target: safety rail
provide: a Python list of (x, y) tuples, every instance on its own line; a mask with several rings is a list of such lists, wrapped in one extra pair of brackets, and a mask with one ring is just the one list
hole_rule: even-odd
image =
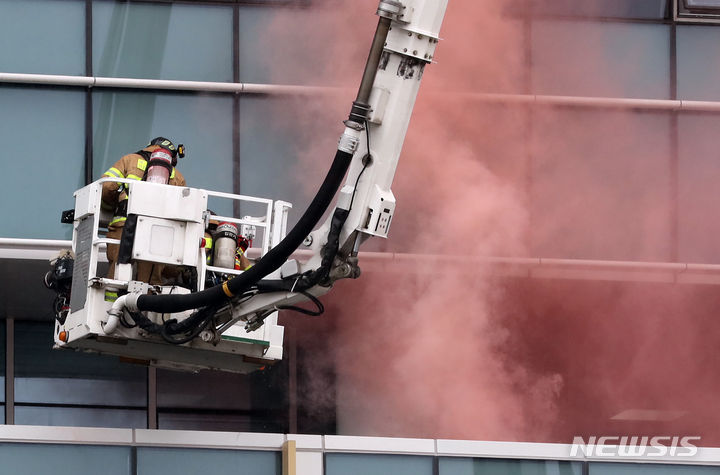
[[(262, 243), (259, 249), (260, 253), (258, 257), (262, 257), (284, 237), (287, 226), (288, 211), (293, 206), (289, 203), (282, 201), (274, 201), (270, 199), (208, 190), (195, 188), (207, 196), (227, 200), (234, 204), (231, 209), (235, 209), (234, 203), (247, 203), (263, 206), (265, 214), (261, 216), (245, 216), (241, 218), (225, 215), (213, 214), (211, 219), (221, 222), (227, 222), (239, 225), (253, 226), (262, 230)], [(102, 209), (101, 204), (102, 194), (99, 188), (94, 205), (99, 212), (94, 214), (92, 233), (92, 249), (90, 273), (87, 279), (106, 285), (119, 286), (124, 289), (127, 285), (115, 279), (101, 278), (97, 276), (98, 253), (102, 245), (113, 244), (120, 244), (120, 240), (100, 236), (106, 226), (102, 224), (109, 222), (108, 216), (113, 213)], [(205, 278), (208, 271), (231, 275), (239, 275), (244, 271), (207, 265), (205, 259), (198, 259), (197, 271), (198, 275), (198, 291), (203, 290), (205, 286)], [(105, 177), (95, 181), (92, 185), (100, 186), (106, 182), (127, 184), (128, 188), (139, 182), (133, 179), (110, 177)], [(153, 186), (169, 186), (167, 185), (149, 183)], [(76, 198), (82, 190), (77, 190), (74, 194)], [(206, 223), (211, 218), (209, 214), (206, 218)], [(73, 241), (73, 252), (76, 245)]]

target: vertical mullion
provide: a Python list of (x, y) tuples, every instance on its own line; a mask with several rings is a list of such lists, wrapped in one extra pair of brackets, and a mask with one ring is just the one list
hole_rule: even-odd
[(288, 350), (288, 406), (289, 410), (288, 415), (288, 433), (298, 434), (298, 401), (297, 397), (298, 391), (298, 368), (297, 359), (298, 355), (297, 346), (296, 331), (294, 327), (288, 327), (286, 330)]
[(157, 368), (150, 366), (147, 371), (147, 429), (158, 429), (157, 404)]
[[(233, 160), (233, 193), (240, 194), (240, 109), (240, 96), (236, 92), (233, 96), (232, 140)], [(236, 4), (233, 7), (232, 58), (233, 56), (233, 82), (240, 83), (239, 49), (240, 33), (240, 5)], [(236, 217), (240, 217), (240, 204), (237, 200), (233, 200), (233, 212)]]
[(14, 333), (14, 318), (6, 318), (6, 343), (5, 392), (5, 425), (12, 425), (15, 423), (14, 418)]
[(94, 180), (93, 161), (93, 143), (92, 139), (93, 131), (93, 112), (92, 93), (91, 88), (87, 88), (85, 95), (85, 183), (86, 185), (90, 183)]
[[(94, 177), (93, 164), (92, 122), (93, 120), (92, 92), (90, 87), (87, 87), (85, 97), (85, 184), (91, 183)], [(85, 75), (89, 77), (93, 76), (93, 71), (92, 64), (93, 60), (92, 53), (92, 0), (85, 0)]]
[[(533, 217), (532, 212), (532, 194), (533, 176), (532, 172), (533, 158), (532, 147), (534, 112), (534, 106), (531, 104), (524, 107), (525, 122), (524, 135), (525, 151), (524, 149), (525, 161), (525, 175), (526, 207), (528, 214), (528, 224), (525, 239), (528, 252), (532, 255), (532, 248), (533, 240), (532, 231), (534, 228), (532, 224)], [(532, 41), (533, 13), (531, 0), (525, 0), (525, 14), (523, 20), (523, 30), (524, 34), (523, 49), (524, 59), (523, 92), (526, 94), (533, 94), (532, 73)]]
[[(671, 261), (676, 262), (679, 260), (679, 250), (680, 246), (679, 239), (679, 128), (679, 111), (673, 110), (670, 117), (670, 157), (669, 161), (670, 173), (670, 206), (671, 250)], [(670, 59), (669, 63), (670, 85), (670, 98), (677, 101), (677, 25), (673, 20), (670, 30)]]

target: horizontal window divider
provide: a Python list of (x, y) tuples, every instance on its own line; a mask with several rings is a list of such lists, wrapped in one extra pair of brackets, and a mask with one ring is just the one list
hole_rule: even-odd
[[(351, 89), (341, 87), (221, 82), (169, 80), (129, 78), (96, 77), (11, 73), (0, 72), (0, 83), (91, 87), (106, 88), (125, 88), (247, 94), (270, 95), (323, 95), (335, 93), (345, 93)], [(720, 101), (707, 101), (580, 96), (535, 95), (529, 94), (456, 92), (435, 90), (427, 92), (427, 96), (463, 97), (473, 100), (493, 103), (550, 106), (561, 106), (599, 108), (632, 109), (665, 111), (720, 112)]]
[(98, 404), (68, 403), (42, 402), (18, 402), (16, 398), (15, 407), (59, 408), (66, 409), (84, 409), (107, 410), (118, 410), (141, 411), (147, 411), (147, 405), (120, 405)]
[(296, 95), (309, 94), (326, 94), (330, 92), (345, 92), (344, 88), (334, 87), (268, 84), (198, 81), (168, 80), (131, 78), (55, 75), (15, 73), (0, 72), (0, 83), (91, 87), (106, 88), (128, 88), (207, 92), (215, 92), (253, 94)]
[[(661, 99), (626, 98), (606, 97), (576, 96), (535, 95), (529, 94), (477, 93), (468, 92), (459, 93), (443, 93), (450, 97), (462, 96), (472, 100), (495, 103), (515, 105), (566, 106), (573, 107), (604, 108), (646, 110), (673, 111), (704, 112), (720, 112), (720, 102), (714, 101), (679, 100)], [(439, 91), (432, 91), (427, 95), (437, 95)]]
[[(388, 266), (397, 266), (400, 271), (407, 272), (407, 266), (415, 265), (454, 266), (474, 271), (479, 267), (485, 267), (493, 274), (502, 276), (540, 278), (569, 278), (585, 280), (630, 281), (689, 284), (720, 285), (720, 264), (714, 263), (686, 262), (632, 261), (602, 259), (583, 259), (531, 257), (483, 256), (470, 256), (443, 254), (424, 254), (362, 251), (359, 255), (361, 262), (365, 262), (366, 270), (389, 270)], [(62, 241), (18, 239), (0, 239), (0, 259), (4, 258), (45, 259), (58, 253), (59, 249), (66, 248), (70, 241)], [(309, 251), (297, 250), (291, 257), (297, 259), (307, 258)], [(247, 254), (252, 258), (259, 257), (259, 249), (250, 249)]]

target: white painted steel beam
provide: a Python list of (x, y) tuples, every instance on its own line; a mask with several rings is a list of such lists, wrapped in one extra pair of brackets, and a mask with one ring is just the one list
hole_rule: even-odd
[(72, 245), (72, 241), (56, 240), (30, 239), (0, 238), (0, 259), (30, 259), (49, 260), (57, 256), (61, 249), (70, 249)]
[[(280, 452), (287, 441), (295, 441), (297, 453), (297, 472), (306, 475), (323, 475), (322, 455), (327, 453), (366, 454), (397, 454), (446, 457), (494, 458), (509, 460), (560, 460), (586, 462), (628, 463), (720, 466), (720, 448), (698, 446), (697, 454), (689, 456), (657, 455), (617, 455), (617, 446), (599, 445), (595, 448), (608, 448), (587, 456), (581, 450), (573, 454), (571, 444), (429, 439), (414, 439), (385, 437), (327, 436), (311, 435), (169, 430), (122, 429), (0, 425), (0, 443), (56, 444), (161, 447), (220, 449)], [(597, 455), (599, 452), (612, 455)]]

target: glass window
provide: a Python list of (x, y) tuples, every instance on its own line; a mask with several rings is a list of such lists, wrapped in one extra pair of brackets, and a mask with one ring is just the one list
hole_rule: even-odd
[[(368, 48), (370, 39), (367, 35), (361, 37), (368, 40), (355, 45), (357, 55), (347, 51), (343, 51), (343, 58), (356, 58), (358, 64), (350, 78), (344, 75), (347, 71), (347, 66), (355, 61), (340, 60), (332, 55), (337, 52), (333, 47), (333, 34), (340, 33), (336, 15), (328, 15), (315, 9), (299, 8), (275, 8), (243, 6), (240, 11), (239, 48), (240, 82), (256, 83), (331, 85), (355, 80), (362, 72), (363, 61), (368, 53), (360, 48)], [(372, 12), (368, 12), (367, 18), (374, 22)], [(354, 26), (343, 23), (343, 28), (351, 28)]]
[(73, 75), (85, 76), (85, 2), (78, 0), (3, 0), (0, 18), (0, 66), (2, 72)]
[(74, 208), (73, 192), (84, 185), (84, 92), (70, 90), (0, 86), (0, 141), (3, 145), (0, 151), (0, 165), (3, 169), (4, 199), (0, 200), (0, 215), (4, 217), (0, 226), (0, 236), (18, 238), (51, 239), (71, 239), (72, 226), (59, 223), (61, 210)]
[(679, 261), (684, 262), (709, 263), (720, 263), (720, 248), (717, 237), (720, 232), (720, 219), (716, 211), (720, 198), (720, 189), (717, 185), (720, 174), (720, 162), (717, 147), (717, 131), (720, 127), (720, 116), (703, 114), (681, 114), (678, 122), (679, 134)]
[(2, 319), (0, 322), (0, 424), (5, 424), (5, 386), (6, 346), (6, 320)]
[(381, 475), (433, 475), (433, 458), (428, 456), (395, 455), (377, 454), (353, 454), (327, 453), (325, 460), (325, 475), (364, 475), (368, 474)]
[(210, 472), (215, 475), (246, 473), (256, 475), (279, 475), (282, 471), (281, 452), (263, 451), (192, 449), (139, 447), (137, 451), (137, 475), (152, 475), (168, 473), (175, 475), (192, 475)]
[(206, 5), (154, 4), (95, 1), (93, 5), (93, 62), (94, 74), (98, 76), (228, 82), (232, 81), (232, 8)]
[(720, 101), (720, 56), (717, 50), (717, 45), (720, 41), (720, 29), (714, 26), (694, 26), (677, 25), (677, 86), (679, 99), (692, 100)]
[(533, 131), (533, 157), (531, 181), (531, 255), (562, 258), (666, 261), (671, 258), (670, 185), (671, 170), (670, 151), (670, 119), (669, 114), (579, 109), (546, 108), (537, 110)]
[(662, 19), (669, 16), (668, 0), (604, 0), (600, 2), (579, 2), (575, 0), (554, 0), (550, 2), (539, 0), (532, 0), (533, 14), (538, 15), (579, 16), (592, 17), (606, 17), (640, 19)]
[(4, 423), (4, 407), (3, 407), (5, 400), (5, 382), (6, 350), (6, 320), (1, 318), (0, 323), (0, 413), (0, 423)]
[(490, 475), (582, 475), (582, 462), (556, 461), (514, 460), (461, 458), (441, 457), (439, 461), (439, 475), (473, 475), (477, 474)]
[[(138, 151), (147, 145), (152, 138), (159, 136), (167, 137), (176, 144), (183, 143), (186, 147), (186, 157), (179, 160), (178, 168), (185, 178), (188, 186), (231, 193), (233, 189), (232, 108), (232, 96), (224, 95), (178, 94), (166, 93), (100, 91), (93, 94), (94, 120), (94, 173), (96, 180), (116, 161), (124, 155)], [(214, 210), (219, 214), (232, 212), (232, 206), (227, 202), (228, 208)]]
[[(494, 103), (457, 96), (427, 95), (417, 103), (403, 148), (393, 186), (399, 207), (393, 218), (390, 240), (371, 239), (362, 245), (362, 250), (390, 250), (394, 252), (427, 253), (426, 243), (416, 237), (425, 235), (432, 220), (426, 210), (436, 210), (438, 197), (452, 195), (450, 199), (481, 200), (483, 195), (494, 196), (493, 191), (476, 189), (478, 181), (492, 183), (492, 190), (502, 190), (505, 204), (525, 199), (529, 164), (527, 143), (529, 108)], [(515, 255), (526, 250), (517, 246), (519, 239), (501, 238), (503, 245), (494, 247), (494, 252), (504, 255)], [(451, 254), (476, 253), (477, 242), (453, 239)], [(444, 125), (440, 127), (433, 117), (441, 117)], [(438, 167), (443, 160), (449, 163)]]
[(250, 384), (246, 375), (208, 371), (196, 373), (184, 373), (172, 371), (157, 370), (157, 389), (159, 429), (213, 430), (243, 432), (251, 430), (249, 411), (252, 407)]
[[(48, 322), (15, 321), (15, 383), (16, 423), (35, 425), (75, 425), (117, 427), (146, 427), (147, 368), (119, 362), (116, 357), (95, 355), (64, 350), (53, 350), (53, 324)], [(94, 406), (89, 408), (65, 406)]]
[(532, 76), (533, 92), (538, 94), (646, 98), (670, 98), (670, 29), (669, 25), (574, 21), (534, 21), (532, 29)]
[(161, 370), (157, 372), (158, 423), (160, 429), (206, 430), (242, 432), (287, 432), (287, 368), (283, 361), (272, 367), (247, 375), (213, 371), (202, 371), (195, 374)]
[(3, 471), (7, 473), (70, 475), (101, 473), (105, 475), (131, 475), (131, 447), (74, 445), (3, 443), (0, 446), (0, 459), (3, 463)]
[[(453, 92), (527, 93), (527, 83), (528, 79), (526, 46), (528, 33), (523, 21), (510, 14), (499, 5), (509, 2), (489, 2), (474, 14), (469, 14), (467, 6), (460, 6), (450, 2), (440, 32), (441, 41), (436, 50), (435, 58), (438, 64), (430, 64), (423, 75), (420, 98), (427, 100), (429, 92), (434, 89), (436, 94), (446, 98)], [(366, 35), (361, 34), (357, 38), (364, 39)], [(356, 76), (359, 83), (359, 65)]]
[[(337, 149), (337, 140), (342, 132), (342, 119), (346, 114), (338, 113), (332, 118), (336, 108), (329, 104), (329, 99), (320, 97), (306, 98), (271, 98), (255, 96), (242, 96), (240, 104), (240, 190), (242, 194), (292, 202), (293, 206), (287, 225), (292, 226), (303, 212), (324, 179)], [(304, 121), (298, 121), (298, 117), (306, 117)]]
[(720, 467), (696, 466), (653, 464), (621, 463), (601, 463), (589, 462), (589, 475), (643, 475), (647, 474), (658, 475), (708, 475), (720, 473)]
[[(147, 415), (144, 409), (87, 408), (51, 406), (30, 406), (15, 404), (15, 423), (21, 425), (75, 427), (102, 427), (125, 428), (147, 428)], [(66, 386), (72, 386), (74, 382), (65, 380)], [(48, 389), (54, 389), (50, 385)]]
[(192, 430), (215, 431), (238, 432), (252, 432), (254, 428), (254, 423), (251, 415), (234, 411), (214, 410), (208, 411), (203, 408), (195, 408), (189, 409), (163, 408), (158, 408), (158, 428), (170, 430)]

